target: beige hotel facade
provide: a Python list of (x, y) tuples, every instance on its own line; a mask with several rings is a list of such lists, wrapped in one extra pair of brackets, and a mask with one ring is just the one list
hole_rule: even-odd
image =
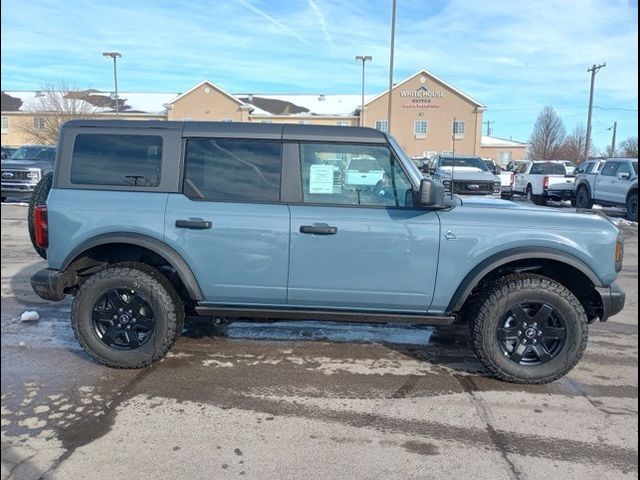
[[(427, 157), (454, 152), (460, 155), (473, 155), (492, 159), (501, 164), (525, 158), (527, 144), (520, 142), (483, 135), (483, 115), (488, 107), (424, 69), (395, 84), (391, 92), (392, 98), (391, 133), (411, 157)], [(360, 94), (335, 95), (331, 94), (264, 94), (256, 93), (230, 94), (210, 81), (203, 81), (184, 93), (156, 93), (120, 92), (120, 118), (130, 120), (226, 121), (239, 122), (294, 123), (323, 125), (360, 126)], [(29, 130), (43, 124), (51, 113), (33, 109), (33, 98), (44, 93), (29, 91), (2, 91), (2, 119), (1, 142), (3, 146), (17, 146), (31, 142), (25, 125), (30, 125)], [(367, 127), (388, 131), (389, 124), (387, 119), (389, 90), (375, 96), (366, 96), (362, 124)], [(114, 105), (109, 105), (110, 94), (91, 90), (73, 93), (75, 99), (79, 96), (92, 105), (91, 116), (98, 118), (115, 118)]]

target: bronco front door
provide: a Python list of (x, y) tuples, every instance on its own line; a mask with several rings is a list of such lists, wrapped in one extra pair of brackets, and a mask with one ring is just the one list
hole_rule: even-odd
[[(438, 258), (440, 230), (437, 213), (412, 208), (411, 184), (401, 166), (387, 147), (382, 145), (301, 144), (299, 148), (302, 186), (302, 201), (291, 206), (291, 240), (288, 294), (288, 304), (293, 307), (305, 307), (426, 313), (433, 296)], [(363, 159), (378, 164), (384, 173), (375, 185), (353, 185), (345, 180), (345, 169), (354, 159)]]

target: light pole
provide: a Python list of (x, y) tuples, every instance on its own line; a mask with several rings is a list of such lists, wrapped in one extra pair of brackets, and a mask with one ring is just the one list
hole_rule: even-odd
[(609, 128), (609, 130), (613, 130), (612, 136), (611, 153), (611, 157), (615, 157), (616, 155), (616, 141), (617, 125), (617, 121), (615, 121), (613, 126)]
[(109, 57), (113, 59), (114, 78), (115, 90), (115, 102), (116, 118), (119, 118), (119, 101), (118, 92), (117, 69), (117, 58), (121, 58), (121, 53), (117, 52), (104, 52), (101, 54), (105, 57)]
[(365, 106), (364, 102), (365, 88), (365, 63), (368, 61), (372, 61), (372, 56), (355, 56), (355, 60), (362, 63), (362, 68), (361, 91), (361, 98), (360, 121), (360, 126), (364, 126), (364, 114)]
[(391, 27), (390, 50), (389, 73), (388, 107), (387, 118), (388, 125), (387, 133), (391, 134), (391, 126), (392, 104), (393, 75), (394, 63), (395, 34), (396, 22), (396, 16), (397, 0), (392, 0), (392, 12)]

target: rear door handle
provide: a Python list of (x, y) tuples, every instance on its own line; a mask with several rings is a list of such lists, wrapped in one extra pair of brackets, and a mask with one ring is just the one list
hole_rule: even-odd
[(176, 220), (175, 225), (177, 228), (198, 229), (212, 229), (212, 222), (204, 220), (200, 218), (192, 218), (187, 220)]
[(315, 225), (304, 225), (300, 227), (300, 233), (306, 234), (323, 235), (333, 235), (337, 234), (338, 228), (324, 224), (317, 224)]

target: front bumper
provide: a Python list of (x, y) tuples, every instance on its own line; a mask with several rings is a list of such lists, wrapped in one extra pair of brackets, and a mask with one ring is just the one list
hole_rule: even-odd
[(44, 300), (55, 301), (63, 300), (66, 294), (64, 290), (76, 284), (77, 277), (68, 273), (46, 268), (38, 271), (31, 276), (31, 284), (32, 288), (37, 295)]
[(603, 308), (603, 312), (600, 321), (605, 322), (611, 317), (619, 313), (624, 309), (626, 297), (626, 292), (615, 282), (609, 286), (603, 287), (596, 287), (596, 290), (601, 297)]
[(1, 197), (22, 198), (29, 198), (31, 197), (36, 185), (35, 183), (1, 183)]

